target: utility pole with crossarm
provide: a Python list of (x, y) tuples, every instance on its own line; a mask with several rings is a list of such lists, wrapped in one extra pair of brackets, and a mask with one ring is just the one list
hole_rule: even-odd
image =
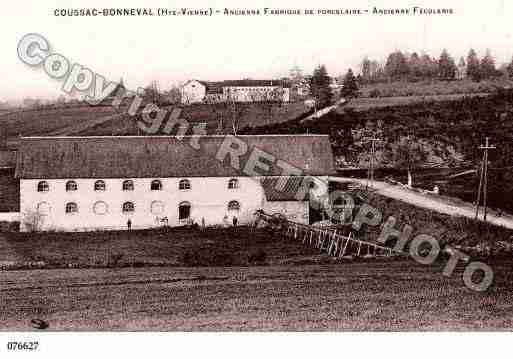
[(476, 219), (478, 219), (479, 210), (481, 195), (481, 191), (483, 194), (483, 205), (484, 211), (483, 220), (486, 221), (487, 217), (487, 201), (488, 173), (487, 175), (488, 167), (488, 150), (496, 149), (496, 146), (489, 145), (489, 137), (486, 137), (485, 145), (478, 148), (483, 150), (483, 157), (480, 174), (480, 179), (478, 189), (476, 208)]

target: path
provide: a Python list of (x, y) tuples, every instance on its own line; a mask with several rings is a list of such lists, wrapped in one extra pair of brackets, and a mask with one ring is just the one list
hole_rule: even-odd
[[(469, 203), (462, 202), (461, 204), (451, 203), (446, 199), (435, 195), (418, 193), (398, 185), (394, 185), (379, 181), (373, 181), (373, 187), (377, 194), (392, 198), (420, 207), (455, 216), (462, 216), (470, 218), (475, 218), (475, 208)], [(513, 217), (508, 215), (498, 216), (493, 213), (488, 212), (487, 219), (490, 223), (508, 228), (513, 230)], [(367, 185), (367, 179), (363, 179), (342, 177), (330, 177), (330, 181), (344, 183), (357, 183), (363, 186)], [(479, 218), (482, 220), (483, 211), (481, 209)]]

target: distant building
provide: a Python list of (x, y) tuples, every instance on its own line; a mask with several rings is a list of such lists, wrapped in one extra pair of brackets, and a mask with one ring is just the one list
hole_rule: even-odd
[(207, 85), (206, 83), (201, 81), (195, 80), (189, 80), (182, 86), (180, 90), (181, 94), (181, 102), (185, 104), (198, 103), (202, 102), (205, 100)]
[(187, 81), (181, 88), (181, 102), (185, 104), (207, 102), (221, 102), (225, 101), (244, 102), (256, 102), (271, 101), (290, 102), (290, 83), (282, 80), (253, 80), (247, 79), (245, 80), (229, 80), (218, 82), (209, 82), (194, 80)]
[[(255, 211), (262, 209), (268, 213), (281, 213), (289, 219), (301, 223), (309, 223), (309, 195), (314, 197), (323, 191), (323, 185), (310, 190), (311, 178), (320, 183), (327, 183), (327, 176), (334, 174), (333, 158), (329, 137), (325, 135), (264, 135), (236, 137), (247, 145), (248, 153), (241, 156), (239, 149), (232, 148), (232, 136), (203, 136), (198, 139), (200, 150), (191, 146), (192, 137), (154, 136), (35, 137), (21, 138), (17, 157), (16, 176), (20, 181), (20, 230), (87, 231), (113, 229), (127, 229), (128, 220), (132, 228), (148, 228), (161, 226), (164, 220), (167, 225), (176, 226), (193, 223), (204, 223), (208, 225), (222, 225), (226, 217), (236, 217), (240, 224), (250, 223), (254, 218)], [(251, 153), (257, 149), (277, 158), (267, 169), (255, 176), (243, 170), (250, 163)], [(302, 170), (303, 176), (283, 176), (284, 170), (278, 160)]]

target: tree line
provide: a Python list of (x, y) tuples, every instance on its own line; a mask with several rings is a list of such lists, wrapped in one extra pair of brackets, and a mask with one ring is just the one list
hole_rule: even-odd
[(475, 50), (471, 48), (466, 57), (461, 57), (457, 63), (445, 48), (438, 58), (433, 57), (426, 53), (419, 55), (416, 51), (410, 54), (399, 50), (394, 51), (387, 56), (385, 63), (381, 63), (375, 60), (365, 57), (360, 66), (361, 73), (358, 77), (358, 81), (363, 84), (397, 81), (407, 81), (414, 82), (424, 80), (452, 80), (456, 79), (469, 78), (474, 81), (478, 81), (505, 76), (513, 79), (513, 60), (508, 64), (497, 68), (495, 59), (488, 49), (483, 57), (479, 58)]

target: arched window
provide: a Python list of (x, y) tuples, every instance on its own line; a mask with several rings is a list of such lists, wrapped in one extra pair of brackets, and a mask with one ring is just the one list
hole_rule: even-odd
[(230, 179), (228, 183), (228, 189), (235, 189), (239, 187), (239, 183), (237, 179)]
[(77, 213), (78, 211), (78, 207), (76, 203), (74, 202), (70, 202), (66, 204), (65, 211), (68, 214)]
[(98, 215), (103, 215), (107, 213), (108, 211), (108, 206), (105, 202), (101, 201), (97, 201), (93, 206), (93, 212)]
[(45, 192), (49, 191), (49, 186), (48, 182), (44, 181), (40, 181), (39, 183), (38, 181), (37, 190), (39, 192)]
[(179, 220), (181, 221), (186, 220), (190, 218), (191, 208), (191, 204), (188, 202), (181, 202), (179, 205)]
[(105, 191), (106, 187), (105, 181), (101, 180), (99, 180), (94, 183), (94, 190), (97, 191)]
[(189, 190), (191, 187), (190, 181), (186, 179), (184, 179), (179, 181), (179, 190)]
[(135, 208), (133, 203), (131, 202), (124, 202), (122, 208), (123, 213), (131, 213), (135, 211)]
[(151, 183), (151, 187), (150, 185), (151, 190), (162, 190), (162, 184), (160, 180), (153, 180)]
[(159, 215), (163, 213), (164, 211), (164, 203), (160, 201), (153, 201), (151, 204), (150, 210), (152, 214)]
[(66, 191), (76, 191), (78, 187), (76, 182), (72, 180), (66, 182)]
[(124, 180), (122, 184), (122, 190), (125, 191), (133, 191), (134, 189), (134, 184), (132, 180)]
[(238, 211), (240, 210), (240, 206), (239, 202), (234, 200), (235, 201), (230, 201), (228, 204), (228, 210), (231, 211)]

